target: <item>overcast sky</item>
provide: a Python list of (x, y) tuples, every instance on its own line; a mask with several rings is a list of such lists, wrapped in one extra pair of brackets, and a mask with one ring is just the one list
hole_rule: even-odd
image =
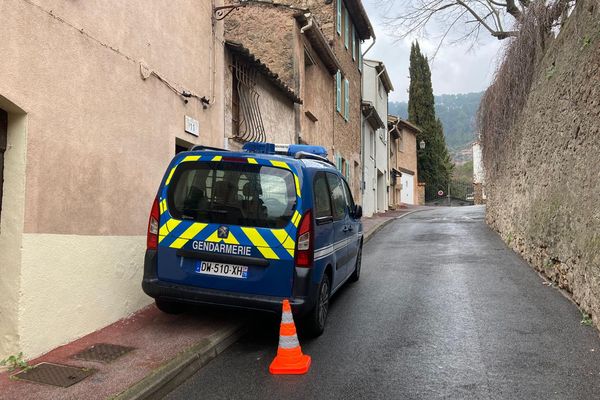
[[(496, 39), (486, 36), (471, 50), (471, 42), (458, 45), (446, 45), (442, 47), (431, 64), (433, 89), (435, 95), (476, 92), (484, 90), (488, 87), (494, 72), (501, 43)], [(380, 60), (384, 62), (393, 83), (395, 91), (390, 94), (390, 101), (408, 101), (409, 71), (409, 62), (411, 39), (405, 39), (399, 40), (391, 34), (383, 22), (380, 0), (363, 0), (376, 34), (377, 40), (375, 45), (364, 58)], [(421, 49), (427, 56), (432, 57), (439, 41), (419, 38)], [(363, 44), (363, 51), (368, 47), (369, 41)]]

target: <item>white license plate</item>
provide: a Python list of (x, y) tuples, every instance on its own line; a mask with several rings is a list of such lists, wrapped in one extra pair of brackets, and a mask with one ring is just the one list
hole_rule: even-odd
[(248, 275), (248, 267), (244, 266), (228, 264), (213, 262), (201, 261), (196, 263), (195, 270), (196, 273), (203, 274), (229, 277), (241, 279), (247, 279)]

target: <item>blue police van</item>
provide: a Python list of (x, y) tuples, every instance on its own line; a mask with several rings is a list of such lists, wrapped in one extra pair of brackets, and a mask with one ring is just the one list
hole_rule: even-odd
[(241, 152), (197, 146), (190, 151), (177, 154), (168, 166), (152, 208), (148, 227), (147, 246), (142, 287), (146, 294), (154, 298), (159, 309), (168, 313), (180, 312), (184, 304), (200, 303), (280, 312), (282, 299), (289, 299), (294, 313), (300, 320), (300, 326), (307, 334), (320, 335), (324, 329), (330, 298), (346, 281), (358, 281), (361, 269), (362, 237), (361, 206), (355, 205), (346, 180), (326, 157), (326, 150), (319, 146), (294, 145), (286, 146), (252, 142), (245, 144)]

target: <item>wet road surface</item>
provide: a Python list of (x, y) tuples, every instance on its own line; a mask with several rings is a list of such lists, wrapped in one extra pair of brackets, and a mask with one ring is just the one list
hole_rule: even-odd
[(364, 248), (361, 281), (341, 289), (332, 300), (325, 334), (314, 340), (301, 340), (304, 352), (312, 356), (312, 368), (305, 376), (270, 376), (268, 367), (276, 352), (278, 337), (278, 319), (252, 313), (254, 321), (248, 335), (206, 366), (169, 395), (168, 399), (512, 399), (600, 399), (600, 337), (594, 328), (580, 324), (581, 315), (577, 308), (556, 289), (542, 284), (542, 280), (522, 259), (507, 248), (497, 235), (485, 225), (483, 207), (441, 208), (418, 212), (392, 223), (380, 231)]

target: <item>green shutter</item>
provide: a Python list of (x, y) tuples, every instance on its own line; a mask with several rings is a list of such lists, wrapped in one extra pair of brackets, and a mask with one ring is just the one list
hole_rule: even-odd
[(340, 36), (341, 35), (342, 19), (342, 0), (336, 0), (337, 2), (337, 32)]
[(349, 41), (350, 39), (349, 35), (350, 29), (350, 22), (349, 13), (347, 9), (346, 8), (345, 17), (345, 25), (344, 40), (345, 48), (348, 49), (349, 47)]
[(344, 79), (344, 117), (348, 122), (349, 118), (349, 81), (346, 79)]
[(337, 93), (336, 98), (336, 108), (338, 112), (341, 112), (342, 98), (341, 77), (341, 72), (338, 70), (336, 74), (336, 89)]
[(352, 57), (353, 61), (356, 60), (356, 37), (355, 28), (353, 24), (352, 27)]

